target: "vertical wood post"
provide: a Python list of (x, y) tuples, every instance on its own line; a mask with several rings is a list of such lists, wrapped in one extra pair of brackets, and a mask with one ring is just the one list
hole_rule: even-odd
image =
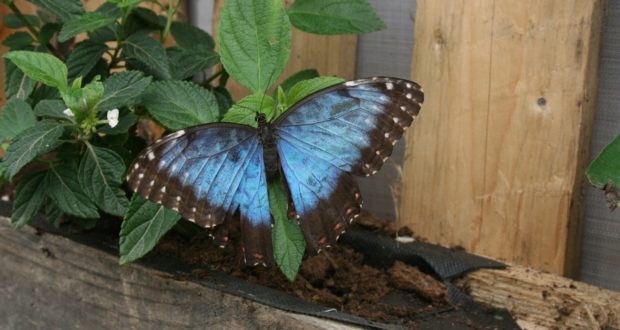
[(405, 160), (400, 221), (412, 227), (415, 233), (439, 244), (461, 246), (472, 252), (568, 275), (575, 275), (579, 260), (582, 213), (582, 188), (596, 97), (598, 58), (603, 10), (603, 0), (470, 0), (418, 0), (412, 77), (424, 87), (426, 98), (419, 120), (409, 134)]

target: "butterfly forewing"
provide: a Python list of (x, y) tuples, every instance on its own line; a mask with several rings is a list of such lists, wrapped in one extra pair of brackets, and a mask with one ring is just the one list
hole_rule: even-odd
[(144, 150), (130, 168), (127, 179), (129, 185), (135, 192), (152, 201), (179, 212), (187, 219), (205, 227), (209, 227), (222, 223), (227, 216), (235, 212), (239, 208), (241, 212), (242, 231), (247, 232), (245, 242), (246, 258), (250, 264), (271, 262), (270, 219), (269, 210), (266, 186), (264, 177), (263, 150), (257, 131), (249, 126), (229, 124), (213, 124), (194, 127), (176, 132), (165, 137)]
[(361, 198), (356, 184), (351, 175), (367, 176), (376, 173), (391, 154), (394, 146), (419, 112), (423, 97), (420, 86), (413, 82), (399, 79), (378, 77), (353, 81), (330, 87), (312, 95), (297, 103), (273, 123), (278, 138), (277, 147), (282, 166), (300, 222), (310, 246), (319, 249), (333, 242), (346, 228), (349, 222), (359, 214), (361, 206)]

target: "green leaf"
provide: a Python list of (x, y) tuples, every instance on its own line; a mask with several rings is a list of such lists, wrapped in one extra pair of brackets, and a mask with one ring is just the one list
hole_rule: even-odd
[(21, 32), (16, 32), (6, 37), (6, 38), (2, 43), (3, 45), (12, 50), (17, 50), (24, 49), (33, 45), (34, 40), (29, 33), (20, 31)]
[(287, 278), (292, 282), (294, 281), (302, 261), (306, 245), (304, 237), (298, 222), (294, 219), (288, 219), (288, 208), (287, 195), (283, 183), (279, 180), (268, 183), (270, 207), (274, 220), (274, 226), (272, 232), (272, 236), (274, 251), (274, 255), (276, 263)]
[(11, 218), (11, 225), (16, 229), (18, 229), (31, 222), (31, 221), (38, 212), (42, 205), (45, 199), (47, 186), (45, 178), (46, 173), (42, 171), (40, 172), (32, 173), (21, 178), (15, 189)]
[(223, 87), (219, 86), (215, 88), (214, 87), (213, 92), (217, 100), (219, 111), (220, 116), (223, 116), (234, 104), (232, 97), (228, 91)]
[(87, 149), (80, 162), (78, 173), (78, 179), (85, 193), (90, 196), (98, 207), (109, 214), (120, 216), (124, 215), (129, 203), (122, 188), (121, 190), (122, 177), (125, 171), (125, 166), (121, 157), (113, 151), (108, 149), (87, 144)]
[(327, 76), (323, 77), (314, 78), (309, 80), (304, 80), (297, 83), (289, 90), (287, 97), (287, 102), (289, 106), (293, 105), (305, 97), (327, 87), (343, 82), (344, 80), (340, 78), (334, 77), (330, 77)]
[(6, 104), (0, 116), (0, 135), (9, 140), (11, 140), (17, 135), (28, 128), (33, 127), (36, 123), (36, 117), (29, 104), (22, 100), (18, 99), (10, 99)]
[(61, 90), (67, 88), (67, 67), (61, 60), (49, 54), (41, 53), (30, 51), (11, 51), (4, 56), (13, 62), (23, 72), (32, 79), (37, 80), (51, 87), (55, 87)]
[(105, 2), (95, 10), (95, 12), (103, 14), (107, 16), (117, 18), (121, 17), (123, 13), (120, 7), (116, 4), (108, 1), (109, 2)]
[[(26, 25), (18, 16), (13, 13), (11, 13), (4, 16), (3, 21), (5, 27), (11, 29), (16, 29), (26, 27)], [(40, 22), (37, 16), (33, 15), (22, 15), (30, 25), (35, 26), (39, 26)]]
[(209, 51), (214, 51), (215, 43), (211, 35), (194, 25), (183, 22), (173, 22), (170, 30), (178, 46), (185, 49), (191, 50), (191, 49), (210, 52)]
[(119, 7), (124, 8), (128, 7), (133, 6), (139, 3), (144, 0), (108, 0), (108, 2), (117, 4)]
[(5, 177), (11, 179), (24, 166), (37, 156), (53, 150), (63, 143), (59, 140), (63, 133), (64, 127), (56, 122), (46, 121), (40, 121), (33, 127), (22, 132), (15, 137), (6, 152), (3, 161), (6, 167)]
[(76, 176), (77, 168), (66, 166), (51, 167), (47, 174), (47, 192), (48, 196), (64, 213), (75, 216), (85, 218), (99, 218), (99, 214), (96, 206), (84, 192), (81, 187)]
[(128, 211), (121, 226), (120, 237), (120, 264), (126, 264), (142, 257), (152, 250), (157, 243), (181, 218), (179, 214), (162, 206), (149, 201), (135, 194), (133, 195)]
[(27, 99), (35, 88), (36, 82), (23, 73), (17, 66), (7, 59), (4, 59), (4, 68), (5, 94), (7, 98), (12, 98)]
[(156, 75), (157, 78), (165, 80), (171, 78), (168, 60), (164, 47), (158, 42), (146, 34), (144, 33), (137, 33), (126, 39), (123, 45), (124, 56), (130, 59), (137, 61), (152, 70), (152, 73)]
[(46, 23), (41, 27), (39, 35), (39, 44), (41, 45), (45, 45), (51, 42), (52, 39), (55, 35), (62, 27), (62, 25), (58, 23)]
[(107, 111), (116, 108), (120, 108), (124, 106), (130, 107), (134, 105), (151, 82), (151, 77), (145, 77), (140, 71), (126, 71), (111, 75), (105, 82), (105, 88), (103, 96), (97, 105), (97, 109), (100, 111)]
[(75, 80), (73, 85), (76, 85), (61, 93), (63, 100), (67, 106), (69, 108), (77, 115), (81, 112), (86, 112), (86, 111), (94, 108), (96, 104), (98, 104), (104, 93), (104, 85), (99, 79), (95, 79), (82, 88), (78, 87), (80, 83), (80, 80)]
[(257, 127), (256, 116), (257, 112), (265, 113), (269, 122), (273, 117), (273, 105), (274, 103), (273, 98), (267, 95), (256, 93), (241, 99), (238, 103), (233, 105), (226, 113), (222, 119), (223, 122), (229, 122), (248, 125), (250, 126)]
[(303, 31), (311, 33), (331, 35), (340, 34), (359, 34), (377, 31), (384, 29), (385, 25), (370, 5), (367, 0), (341, 0), (337, 1), (329, 0), (296, 0), (288, 9), (288, 15), (292, 24), (297, 28)]
[(586, 174), (591, 184), (600, 189), (604, 188), (606, 184), (610, 183), (616, 186), (620, 186), (620, 134), (613, 141), (603, 148), (603, 149), (595, 159), (591, 163), (586, 170)]
[(54, 15), (61, 21), (65, 22), (69, 20), (75, 16), (79, 16), (84, 13), (84, 9), (80, 1), (81, 0), (28, 0), (39, 7), (47, 10)]
[(55, 99), (48, 99), (44, 100), (41, 100), (35, 107), (34, 111), (35, 115), (42, 117), (56, 119), (68, 120), (69, 116), (68, 118), (63, 112), (67, 107), (63, 101)]
[(172, 77), (177, 80), (181, 80), (192, 77), (195, 74), (201, 72), (210, 68), (219, 62), (219, 55), (213, 51), (205, 50), (200, 50), (184, 49), (173, 47), (166, 50), (169, 60), (171, 69)]
[(150, 85), (142, 96), (142, 103), (154, 118), (167, 128), (174, 130), (182, 129), (191, 126), (213, 122), (217, 121), (219, 112), (217, 101), (211, 92), (193, 83), (184, 81), (171, 81), (154, 82)]
[(291, 27), (287, 17), (281, 0), (247, 0), (227, 0), (224, 4), (221, 14), (218, 29), (218, 38), (220, 49), (221, 61), (226, 71), (240, 83), (251, 91), (264, 93), (278, 78), (284, 69), (289, 57), (291, 45)]
[(93, 31), (106, 26), (114, 22), (115, 18), (101, 13), (93, 12), (89, 12), (80, 16), (74, 17), (67, 21), (63, 26), (58, 36), (58, 40), (61, 42), (65, 42), (81, 33)]
[(77, 44), (67, 59), (68, 77), (71, 79), (79, 77), (85, 77), (95, 66), (107, 49), (107, 45), (100, 43), (95, 43), (87, 40)]
[(280, 85), (285, 93), (288, 93), (291, 88), (300, 81), (305, 80), (316, 78), (320, 76), (316, 69), (308, 69), (299, 71), (292, 75), (281, 83)]
[(56, 228), (59, 228), (62, 223), (64, 219), (64, 214), (60, 208), (54, 203), (52, 201), (48, 200), (45, 206), (45, 212), (46, 220)]

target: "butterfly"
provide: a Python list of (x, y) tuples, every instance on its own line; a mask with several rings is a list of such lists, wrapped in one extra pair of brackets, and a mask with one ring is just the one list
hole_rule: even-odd
[(361, 211), (362, 198), (354, 176), (369, 176), (375, 174), (391, 154), (394, 146), (419, 113), (424, 96), (421, 88), (416, 82), (388, 77), (375, 77), (350, 81), (328, 87), (304, 98), (292, 106), (272, 122), (268, 122), (264, 114), (257, 113), (258, 127), (229, 123), (211, 123), (180, 130), (163, 137), (145, 149), (129, 168), (127, 179), (129, 185), (138, 195), (178, 212), (186, 219), (204, 227), (219, 225), (238, 210), (246, 264), (273, 264), (273, 255), (271, 230), (272, 226), (267, 185), (268, 179), (281, 174), (284, 178), (292, 204), (289, 212), (296, 215), (308, 246), (317, 253), (323, 248), (334, 243)]

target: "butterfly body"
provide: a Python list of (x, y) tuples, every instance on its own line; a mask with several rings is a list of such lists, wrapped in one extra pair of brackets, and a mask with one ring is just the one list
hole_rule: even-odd
[(307, 242), (311, 250), (317, 251), (335, 242), (361, 210), (362, 199), (353, 175), (366, 176), (375, 174), (392, 153), (393, 147), (419, 112), (423, 97), (420, 86), (413, 82), (394, 78), (378, 77), (351, 81), (326, 88), (301, 100), (272, 122), (268, 122), (263, 114), (257, 114), (257, 128), (245, 125), (222, 123), (201, 125), (172, 133), (151, 145), (139, 156), (130, 168), (127, 179), (130, 186), (141, 196), (179, 212), (187, 219), (205, 227), (221, 224), (225, 218), (239, 210), (241, 218), (241, 233), (244, 239), (246, 261), (250, 264), (273, 262), (271, 239), (271, 219), (267, 189), (267, 181), (281, 175), (286, 183), (292, 204)]

